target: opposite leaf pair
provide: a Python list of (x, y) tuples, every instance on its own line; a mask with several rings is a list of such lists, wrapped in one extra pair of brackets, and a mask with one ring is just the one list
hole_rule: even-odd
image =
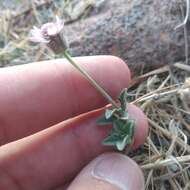
[(104, 117), (98, 120), (97, 123), (101, 125), (112, 124), (113, 126), (112, 130), (110, 134), (102, 143), (105, 145), (115, 146), (119, 151), (121, 151), (125, 149), (127, 145), (129, 145), (133, 142), (134, 132), (135, 121), (134, 120), (129, 118), (129, 114), (128, 113), (126, 110), (127, 106), (127, 99), (126, 101), (127, 93), (127, 89), (124, 89), (121, 93), (118, 99), (119, 99), (120, 103), (120, 107), (116, 108), (108, 109), (106, 109)]

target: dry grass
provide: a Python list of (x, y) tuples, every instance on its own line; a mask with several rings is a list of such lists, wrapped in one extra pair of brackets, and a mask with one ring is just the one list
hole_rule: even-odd
[[(32, 46), (29, 44), (27, 39), (29, 35), (29, 32), (33, 25), (37, 25), (38, 26), (42, 23), (54, 20), (56, 15), (65, 20), (66, 24), (75, 21), (80, 18), (87, 16), (89, 11), (95, 4), (95, 0), (39, 0), (33, 0), (29, 1), (21, 0), (12, 0), (8, 1), (4, 0), (5, 1), (0, 1), (0, 10), (1, 8), (0, 17), (0, 67), (27, 63), (37, 61), (51, 59), (53, 55), (48, 50), (46, 47), (38, 45), (39, 46)], [(6, 3), (9, 8), (3, 8), (3, 4), (6, 7)], [(14, 6), (9, 5), (11, 1)], [(100, 0), (96, 0), (99, 2)]]
[[(190, 140), (189, 136), (190, 130), (190, 71), (190, 66), (181, 63), (177, 63), (172, 66), (167, 66), (141, 76), (133, 80), (132, 86), (129, 90), (129, 101), (141, 107), (149, 119), (150, 129), (149, 136), (144, 146), (132, 154), (133, 159), (139, 163), (145, 174), (146, 185), (146, 189), (154, 190), (167, 189), (183, 189), (185, 190), (190, 189)], [(77, 19), (82, 13), (75, 15), (70, 14), (74, 8), (68, 1), (64, 1), (58, 0), (54, 1), (48, 0), (40, 0), (38, 4), (32, 1), (31, 5), (27, 5), (21, 10), (17, 11), (9, 9), (5, 10), (0, 13), (0, 65), (1, 67), (43, 60), (52, 58), (52, 56), (45, 47), (37, 46), (33, 47), (27, 43), (28, 32), (32, 25), (46, 22), (53, 19), (55, 15), (64, 15), (67, 13), (68, 22)], [(187, 50), (188, 46), (186, 42), (186, 64), (188, 61)], [(184, 32), (187, 32), (184, 23)], [(86, 8), (82, 11), (85, 12)]]
[[(150, 127), (150, 132), (146, 142), (139, 152), (137, 152), (133, 158), (135, 160), (141, 165), (146, 177), (146, 189), (190, 189), (190, 169), (189, 171), (190, 163), (190, 140), (189, 136), (190, 130), (190, 77), (190, 66), (180, 63), (176, 63), (173, 67), (167, 66), (141, 76), (134, 80), (134, 83), (129, 93), (130, 101), (140, 107), (145, 113), (147, 115)], [(144, 79), (144, 82), (137, 83), (143, 79)]]

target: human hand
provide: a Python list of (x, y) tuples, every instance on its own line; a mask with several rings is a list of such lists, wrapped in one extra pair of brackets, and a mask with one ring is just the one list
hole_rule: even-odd
[[(100, 108), (106, 104), (106, 100), (65, 60), (50, 61), (0, 69), (0, 142), (3, 146), (0, 147), (0, 189), (5, 190), (55, 190), (56, 188), (73, 190), (77, 189), (87, 190), (92, 189), (101, 190), (105, 189), (114, 190), (118, 189), (139, 190), (143, 188), (143, 177), (141, 171), (134, 161), (123, 155), (116, 153), (99, 154), (112, 151), (112, 148), (101, 145), (101, 141), (107, 136), (110, 131), (110, 126), (97, 126), (96, 121), (103, 113), (104, 108)], [(127, 66), (120, 59), (110, 56), (98, 56), (94, 57), (77, 58), (77, 60), (115, 99), (123, 88), (128, 86), (130, 82), (130, 73)], [(135, 148), (142, 144), (147, 136), (148, 126), (146, 118), (142, 112), (134, 104), (128, 107), (131, 116), (136, 119), (135, 138), (133, 148)], [(81, 171), (79, 175), (73, 180), (78, 172)], [(97, 155), (101, 155), (91, 162)], [(82, 171), (80, 170), (87, 165)], [(69, 188), (66, 184), (70, 184)]]

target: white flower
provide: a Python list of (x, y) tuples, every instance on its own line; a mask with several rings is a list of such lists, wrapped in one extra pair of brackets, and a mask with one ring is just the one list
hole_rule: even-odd
[(33, 28), (31, 31), (31, 37), (29, 39), (30, 41), (38, 43), (49, 43), (50, 39), (51, 41), (51, 36), (55, 36), (60, 34), (62, 31), (64, 27), (64, 23), (57, 15), (56, 17), (56, 22), (52, 22), (44, 24), (39, 28), (35, 26)]
[(33, 29), (31, 31), (31, 37), (29, 37), (29, 39), (31, 42), (40, 43), (47, 43), (50, 41), (46, 39), (45, 39), (44, 35), (42, 33), (41, 29), (40, 29), (35, 26), (33, 26)]
[(56, 20), (57, 21), (44, 24), (39, 28), (35, 26), (33, 28), (30, 33), (31, 33), (31, 37), (29, 37), (29, 40), (36, 43), (44, 43), (49, 47), (56, 53), (59, 53), (67, 49), (67, 44), (65, 39), (63, 35), (64, 22), (61, 20), (56, 15)]

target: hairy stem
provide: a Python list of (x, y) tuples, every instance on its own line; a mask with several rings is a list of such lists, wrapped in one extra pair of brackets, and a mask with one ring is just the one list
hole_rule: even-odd
[(109, 103), (111, 103), (114, 108), (118, 108), (117, 104), (116, 103), (108, 93), (93, 79), (85, 70), (76, 63), (75, 62), (67, 51), (64, 51), (64, 56), (78, 71), (93, 85), (103, 96), (103, 97), (107, 99)]

